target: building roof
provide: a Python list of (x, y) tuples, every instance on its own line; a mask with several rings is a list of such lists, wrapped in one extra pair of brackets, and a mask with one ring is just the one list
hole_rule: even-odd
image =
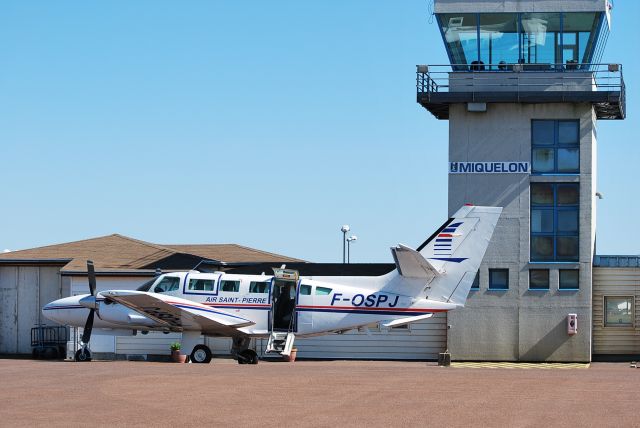
[(636, 255), (597, 255), (594, 257), (593, 266), (595, 267), (636, 268), (640, 267), (640, 256)]
[(252, 262), (260, 262), (285, 261), (302, 261), (299, 259), (295, 259), (268, 252), (247, 247), (236, 244), (196, 244), (192, 245), (186, 244), (177, 245), (171, 244), (167, 244), (163, 246), (179, 252), (195, 255), (206, 259), (223, 261), (229, 263)]
[(106, 236), (0, 254), (0, 264), (36, 263), (63, 264), (62, 272), (86, 272), (86, 260), (93, 260), (97, 270), (106, 272), (121, 271), (132, 271), (144, 269), (166, 268), (168, 264), (183, 269), (194, 268), (202, 259), (223, 263), (289, 262), (301, 262), (302, 260), (234, 244), (192, 245), (160, 245), (139, 240), (118, 234)]

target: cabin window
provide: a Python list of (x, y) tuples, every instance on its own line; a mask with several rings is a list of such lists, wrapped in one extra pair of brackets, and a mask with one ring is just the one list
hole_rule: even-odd
[(188, 289), (195, 291), (214, 291), (214, 285), (215, 281), (211, 279), (199, 279), (193, 278), (189, 280)]
[(633, 324), (633, 312), (632, 308), (633, 302), (633, 297), (613, 297), (609, 296), (604, 298), (605, 308), (605, 326), (609, 326), (631, 327)]
[(331, 294), (332, 290), (331, 288), (321, 287), (316, 287), (315, 295), (327, 295)]
[(302, 284), (300, 287), (300, 295), (311, 295), (311, 287), (310, 285)]
[(174, 291), (179, 289), (180, 277), (165, 276), (155, 287), (154, 292), (157, 293), (162, 293), (167, 292)]
[(238, 280), (224, 280), (220, 281), (220, 291), (227, 292), (239, 292), (240, 286), (240, 281)]
[(270, 282), (266, 281), (251, 281), (250, 283), (249, 292), (252, 293), (257, 293), (264, 294), (268, 293), (269, 289)]

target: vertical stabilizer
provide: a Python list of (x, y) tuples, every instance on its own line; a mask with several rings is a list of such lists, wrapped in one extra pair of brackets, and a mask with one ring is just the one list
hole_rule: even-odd
[(418, 248), (418, 252), (440, 273), (429, 285), (427, 292), (427, 299), (456, 303), (463, 306), (492, 236), (503, 208), (494, 207), (464, 206), (432, 236)]

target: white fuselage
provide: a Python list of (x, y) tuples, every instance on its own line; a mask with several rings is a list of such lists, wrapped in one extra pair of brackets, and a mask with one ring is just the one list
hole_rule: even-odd
[[(197, 310), (219, 311), (255, 322), (251, 326), (240, 328), (240, 332), (250, 336), (267, 337), (273, 329), (294, 331), (297, 336), (310, 336), (351, 329), (378, 321), (393, 320), (451, 310), (459, 305), (410, 296), (412, 286), (395, 271), (380, 277), (304, 277), (296, 282), (283, 282), (270, 275), (241, 275), (220, 273), (202, 273), (193, 271), (171, 273), (160, 276), (146, 291), (160, 295), (164, 301), (171, 304), (172, 298), (188, 300), (197, 304)], [(98, 306), (93, 329), (111, 329), (115, 335), (118, 330), (167, 330), (150, 318), (130, 308), (110, 301), (98, 293), (97, 298)], [(43, 313), (47, 318), (66, 325), (84, 327), (90, 309), (81, 304), (82, 295), (63, 298), (50, 303), (43, 308)]]

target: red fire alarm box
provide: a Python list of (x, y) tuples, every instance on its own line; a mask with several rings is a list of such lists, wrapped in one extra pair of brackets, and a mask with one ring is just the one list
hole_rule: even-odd
[(575, 335), (577, 332), (577, 314), (568, 314), (567, 317), (567, 334), (570, 335)]

